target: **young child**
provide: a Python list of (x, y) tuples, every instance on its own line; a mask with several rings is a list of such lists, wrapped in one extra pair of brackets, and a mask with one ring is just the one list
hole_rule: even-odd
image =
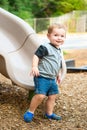
[(26, 110), (28, 111), (24, 113), (24, 121), (27, 122), (31, 122), (34, 116), (34, 113), (36, 109), (41, 103), (46, 96), (48, 96), (47, 101), (46, 99), (46, 104), (45, 109), (46, 107), (45, 116), (46, 118), (51, 119), (57, 120), (61, 120), (61, 116), (59, 116), (53, 113), (53, 110), (55, 102), (56, 97), (59, 92), (58, 88), (60, 83), (61, 83), (65, 76), (66, 72), (66, 65), (63, 57), (63, 53), (61, 51), (60, 46), (63, 45), (66, 37), (66, 30), (64, 25), (58, 24), (54, 24), (48, 28), (48, 31), (47, 36), (50, 42), (51, 43), (46, 43), (40, 46), (36, 51), (33, 58), (32, 68), (32, 72), (30, 73), (34, 76), (35, 90), (35, 94), (32, 99), (30, 105), (29, 110)]

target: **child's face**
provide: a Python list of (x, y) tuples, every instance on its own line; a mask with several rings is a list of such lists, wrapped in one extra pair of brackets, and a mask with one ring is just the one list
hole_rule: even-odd
[(66, 37), (66, 33), (64, 29), (63, 28), (57, 29), (59, 28), (54, 28), (52, 32), (49, 34), (50, 33), (47, 34), (49, 41), (50, 39), (51, 44), (52, 44), (57, 47), (58, 47), (64, 43)]

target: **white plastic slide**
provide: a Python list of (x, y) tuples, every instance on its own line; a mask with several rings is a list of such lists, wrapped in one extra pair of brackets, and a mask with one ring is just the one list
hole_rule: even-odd
[[(32, 58), (37, 47), (45, 41), (42, 38), (38, 37), (34, 30), (28, 24), (18, 17), (1, 8), (0, 9), (0, 73), (7, 77), (7, 78), (11, 79), (11, 81), (21, 87), (27, 88), (30, 89), (34, 89), (33, 77), (30, 76), (31, 69), (32, 65)], [(64, 61), (63, 59), (62, 72), (62, 77), (63, 79), (66, 73), (66, 66)]]
[(31, 67), (32, 63), (32, 59), (34, 52), (41, 42), (35, 32), (28, 24), (18, 17), (1, 8), (0, 9), (0, 73), (9, 78), (13, 81), (12, 82), (22, 87), (24, 87), (30, 89), (34, 89), (33, 79), (34, 78), (30, 76)]

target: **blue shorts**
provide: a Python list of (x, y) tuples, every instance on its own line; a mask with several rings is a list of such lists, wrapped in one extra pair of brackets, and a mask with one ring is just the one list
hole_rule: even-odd
[(47, 96), (55, 94), (58, 94), (59, 93), (58, 86), (55, 79), (46, 78), (41, 76), (37, 76), (39, 77), (34, 77), (35, 89), (35, 93), (38, 94), (43, 94)]

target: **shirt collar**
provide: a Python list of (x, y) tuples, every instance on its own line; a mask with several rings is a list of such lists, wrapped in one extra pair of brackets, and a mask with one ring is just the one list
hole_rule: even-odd
[(50, 45), (54, 47), (58, 50), (62, 50), (59, 48), (58, 48), (51, 43), (49, 43)]

